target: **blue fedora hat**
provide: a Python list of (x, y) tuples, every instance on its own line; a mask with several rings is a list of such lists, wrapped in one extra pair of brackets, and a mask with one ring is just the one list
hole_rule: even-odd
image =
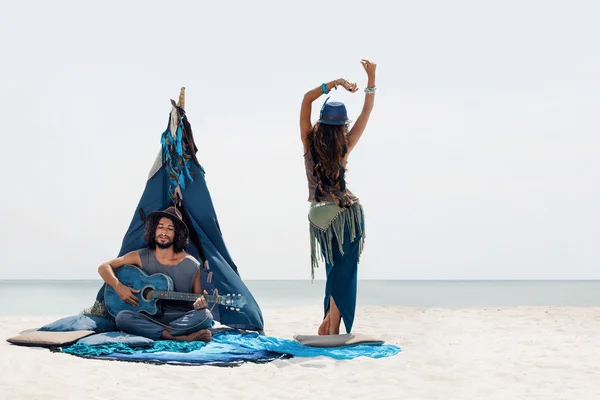
[(344, 104), (340, 102), (328, 102), (329, 98), (327, 98), (324, 103), (321, 109), (320, 116), (318, 122), (322, 124), (335, 125), (343, 125), (347, 124), (351, 122), (348, 118), (346, 108)]

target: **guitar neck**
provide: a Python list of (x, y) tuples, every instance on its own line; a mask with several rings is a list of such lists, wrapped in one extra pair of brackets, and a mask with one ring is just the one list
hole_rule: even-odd
[(202, 296), (206, 299), (207, 302), (214, 303), (220, 303), (221, 297), (217, 295), (198, 294), (167, 291), (154, 291), (153, 296), (157, 299), (169, 300), (188, 301), (193, 302), (197, 299)]

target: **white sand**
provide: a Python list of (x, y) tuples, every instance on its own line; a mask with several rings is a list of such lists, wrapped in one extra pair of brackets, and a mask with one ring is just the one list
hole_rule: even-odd
[[(330, 398), (371, 399), (600, 399), (600, 308), (569, 308), (523, 307), (504, 309), (468, 309), (458, 310), (387, 307), (362, 307), (357, 312), (355, 331), (380, 336), (389, 343), (401, 345), (403, 352), (391, 358), (338, 361), (324, 357), (283, 360), (260, 365), (248, 364), (235, 368), (157, 365), (84, 359), (43, 349), (20, 347), (4, 342), (0, 343), (0, 399), (87, 399), (128, 398), (132, 399), (185, 396), (201, 399), (325, 399)], [(315, 333), (320, 315), (319, 307), (264, 310), (267, 334), (290, 339), (294, 333)], [(61, 316), (55, 318), (43, 317), (0, 318), (0, 331), (3, 339), (16, 335), (21, 330), (38, 327)]]

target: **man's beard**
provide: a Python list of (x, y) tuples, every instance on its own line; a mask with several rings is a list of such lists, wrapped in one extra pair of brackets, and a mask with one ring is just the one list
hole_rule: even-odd
[(160, 242), (159, 240), (155, 240), (156, 246), (162, 249), (166, 249), (172, 246), (174, 242), (174, 240), (171, 240), (167, 242)]

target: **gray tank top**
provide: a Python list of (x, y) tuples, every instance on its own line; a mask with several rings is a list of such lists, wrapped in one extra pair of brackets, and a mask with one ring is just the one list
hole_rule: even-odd
[[(151, 249), (147, 248), (137, 250), (141, 260), (141, 266), (145, 273), (149, 275), (160, 273), (167, 275), (173, 280), (174, 290), (178, 292), (192, 293), (193, 283), (193, 279), (199, 268), (200, 264), (192, 255), (187, 255), (179, 264), (173, 265), (163, 265), (158, 260)], [(192, 309), (192, 303), (183, 301), (178, 301), (162, 300), (162, 305), (164, 310), (188, 311)]]

